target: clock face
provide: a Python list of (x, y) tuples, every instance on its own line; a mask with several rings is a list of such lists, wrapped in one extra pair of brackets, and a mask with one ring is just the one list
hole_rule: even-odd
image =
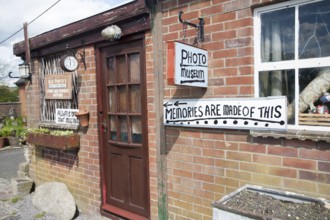
[(67, 71), (73, 71), (78, 68), (78, 63), (77, 59), (73, 56), (71, 55), (67, 55), (69, 56), (64, 56), (62, 59), (61, 65), (64, 70)]

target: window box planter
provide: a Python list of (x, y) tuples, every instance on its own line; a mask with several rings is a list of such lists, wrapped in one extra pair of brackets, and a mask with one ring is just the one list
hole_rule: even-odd
[(53, 148), (61, 150), (68, 150), (74, 148), (79, 148), (79, 136), (78, 134), (74, 134), (65, 136), (59, 136), (50, 134), (38, 133), (28, 133), (27, 136), (27, 142), (34, 145), (46, 147)]
[(213, 209), (213, 220), (242, 220), (265, 219), (327, 219), (330, 215), (329, 203), (328, 203), (323, 199), (317, 199), (294, 193), (264, 188), (263, 187), (246, 185), (230, 194), (225, 196), (221, 199), (212, 203)]

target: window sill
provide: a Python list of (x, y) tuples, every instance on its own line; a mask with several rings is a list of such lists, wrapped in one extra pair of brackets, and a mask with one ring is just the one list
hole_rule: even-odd
[(300, 130), (290, 129), (292, 130), (282, 131), (250, 131), (250, 135), (253, 137), (264, 137), (262, 138), (271, 137), (277, 139), (281, 138), (290, 139), (296, 139), (304, 141), (305, 140), (309, 140), (317, 142), (320, 141), (324, 141), (328, 143), (330, 143), (330, 131), (312, 131)]

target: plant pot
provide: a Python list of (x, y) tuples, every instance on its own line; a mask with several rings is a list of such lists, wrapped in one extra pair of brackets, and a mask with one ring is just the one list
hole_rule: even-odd
[(6, 146), (7, 138), (5, 137), (0, 137), (0, 149), (4, 148)]
[(81, 127), (87, 127), (89, 124), (89, 112), (86, 110), (79, 110), (79, 111), (75, 113), (75, 115), (79, 121)]
[(14, 147), (15, 146), (19, 146), (20, 144), (19, 138), (15, 137), (8, 137), (9, 142), (10, 146)]
[(39, 133), (28, 133), (27, 136), (27, 142), (34, 145), (48, 147), (63, 150), (67, 150), (73, 148), (79, 148), (79, 136), (80, 135), (76, 134), (65, 136), (59, 136), (47, 134)]
[(330, 211), (325, 200), (321, 199), (317, 199), (294, 193), (282, 191), (255, 186), (246, 185), (230, 194), (225, 196), (221, 199), (212, 203), (213, 209), (213, 220), (242, 220), (265, 219), (327, 219), (323, 216), (330, 216)]

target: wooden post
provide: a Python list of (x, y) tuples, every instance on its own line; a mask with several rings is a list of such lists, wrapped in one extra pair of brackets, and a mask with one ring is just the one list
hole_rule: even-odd
[(26, 21), (23, 25), (24, 29), (24, 37), (25, 53), (25, 61), (26, 63), (30, 63), (31, 56), (30, 55), (30, 48), (29, 44), (28, 31), (28, 24)]

